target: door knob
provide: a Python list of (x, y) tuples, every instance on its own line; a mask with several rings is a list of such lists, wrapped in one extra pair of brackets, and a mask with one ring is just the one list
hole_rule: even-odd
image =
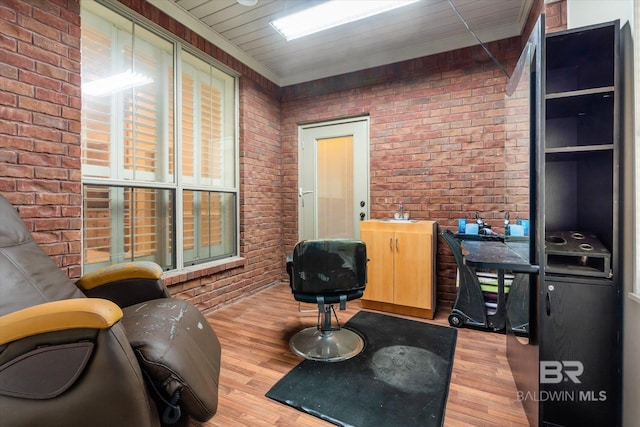
[(366, 213), (364, 212), (360, 212), (360, 219), (361, 221), (365, 219), (366, 215)]
[(303, 209), (305, 207), (304, 202), (304, 195), (313, 193), (313, 191), (309, 190), (308, 191), (304, 191), (302, 187), (299, 187), (298, 196), (300, 198)]
[(298, 196), (301, 197), (304, 195), (309, 194), (314, 192), (310, 190), (304, 191), (302, 187), (299, 187)]

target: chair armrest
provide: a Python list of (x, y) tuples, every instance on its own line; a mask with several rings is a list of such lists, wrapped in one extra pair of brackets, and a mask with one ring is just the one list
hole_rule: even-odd
[(109, 328), (123, 317), (123, 312), (117, 305), (110, 301), (101, 299), (79, 298), (66, 300), (54, 301), (26, 308), (0, 317), (0, 346), (26, 337), (50, 332), (81, 328), (102, 329)]
[(75, 283), (82, 291), (87, 291), (106, 284), (133, 279), (141, 279), (160, 280), (163, 272), (160, 266), (153, 262), (139, 261), (134, 262), (122, 263), (104, 267), (93, 272), (84, 275)]
[(155, 299), (169, 297), (169, 292), (162, 280), (162, 268), (154, 262), (137, 261), (108, 266), (87, 274), (80, 278), (76, 284), (88, 297), (109, 299), (114, 302), (122, 308), (135, 304)]

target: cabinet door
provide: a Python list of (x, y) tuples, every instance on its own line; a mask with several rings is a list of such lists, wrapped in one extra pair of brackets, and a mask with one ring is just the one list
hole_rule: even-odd
[(361, 229), (360, 235), (362, 241), (366, 243), (368, 261), (367, 270), (368, 279), (363, 298), (369, 300), (382, 302), (393, 303), (393, 291), (394, 249), (393, 245), (394, 233), (389, 231), (382, 231), (365, 229)]
[(615, 386), (617, 355), (616, 348), (615, 289), (611, 281), (589, 282), (551, 280), (547, 278), (544, 283), (541, 319), (541, 356), (540, 388), (546, 393), (542, 413), (543, 421), (566, 426), (616, 426), (616, 390)]
[(394, 246), (395, 254), (394, 303), (401, 305), (426, 309), (431, 309), (433, 305), (432, 296), (432, 258), (431, 235), (420, 229), (420, 231), (399, 231), (395, 233)]

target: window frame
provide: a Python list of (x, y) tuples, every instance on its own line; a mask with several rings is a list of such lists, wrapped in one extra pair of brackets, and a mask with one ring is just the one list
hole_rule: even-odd
[[(174, 34), (139, 14), (118, 3), (107, 0), (90, 0), (96, 4), (106, 8), (132, 23), (160, 37), (173, 45), (173, 86), (174, 90), (173, 103), (173, 138), (168, 143), (165, 152), (172, 144), (174, 149), (173, 174), (169, 173), (163, 182), (128, 179), (124, 176), (120, 179), (81, 176), (81, 186), (120, 187), (127, 187), (170, 190), (173, 194), (173, 204), (175, 211), (173, 216), (175, 241), (171, 250), (174, 257), (174, 268), (167, 271), (180, 271), (188, 268), (218, 265), (237, 260), (240, 256), (240, 165), (239, 122), (239, 73), (191, 45)], [(206, 186), (201, 183), (186, 182), (182, 176), (182, 152), (179, 141), (182, 134), (182, 77), (183, 51), (204, 62), (219, 72), (224, 74), (232, 80), (233, 100), (233, 162), (233, 186), (223, 181)], [(231, 255), (220, 258), (210, 258), (197, 263), (184, 264), (184, 249), (183, 245), (184, 231), (182, 218), (184, 213), (183, 191), (199, 191), (213, 193), (234, 195), (234, 220), (233, 229), (227, 231), (234, 236), (235, 251)], [(83, 233), (82, 269), (85, 269), (84, 250), (85, 238)], [(115, 145), (121, 149), (121, 141), (117, 141)], [(164, 152), (160, 154), (166, 158), (168, 154)], [(118, 235), (123, 233), (116, 232), (112, 235)], [(226, 120), (223, 116), (222, 123)]]
[(631, 258), (633, 262), (631, 277), (633, 278), (633, 285), (628, 297), (640, 305), (640, 236), (640, 204), (640, 110), (637, 106), (640, 99), (640, 77), (638, 73), (640, 70), (640, 41), (638, 38), (640, 35), (640, 4), (634, 1), (633, 8), (633, 30), (635, 42), (633, 44), (633, 48), (634, 92), (630, 95), (636, 106), (635, 111), (635, 116), (633, 121), (635, 128), (632, 130), (635, 140), (626, 142), (634, 145), (632, 152), (635, 154), (633, 164), (634, 173), (632, 174), (634, 193), (634, 201), (635, 205), (632, 214), (631, 224), (635, 229), (632, 245), (632, 253)]

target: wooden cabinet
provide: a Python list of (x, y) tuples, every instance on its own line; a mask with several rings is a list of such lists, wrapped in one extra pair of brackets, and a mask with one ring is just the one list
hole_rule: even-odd
[(361, 222), (360, 237), (367, 245), (368, 269), (368, 282), (362, 301), (362, 307), (367, 308), (422, 317), (433, 318), (436, 309), (435, 286), (435, 259), (437, 239), (437, 224), (433, 221), (398, 222), (390, 221), (371, 220)]

